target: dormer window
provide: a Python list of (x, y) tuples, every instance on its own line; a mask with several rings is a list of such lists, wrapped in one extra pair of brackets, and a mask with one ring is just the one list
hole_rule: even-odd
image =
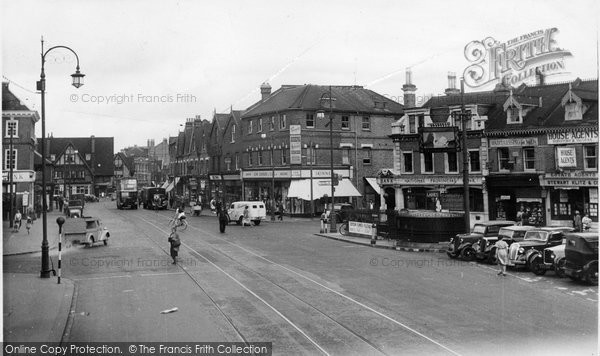
[(582, 120), (582, 109), (580, 104), (576, 102), (570, 102), (565, 105), (565, 121), (580, 120)]
[(510, 106), (512, 107), (507, 108), (506, 112), (507, 114), (507, 123), (510, 124), (517, 124), (522, 123), (522, 112), (520, 108), (514, 106)]

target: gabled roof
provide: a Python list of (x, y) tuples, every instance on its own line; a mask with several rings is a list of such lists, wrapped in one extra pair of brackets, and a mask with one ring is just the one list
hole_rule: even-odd
[(133, 172), (135, 170), (134, 161), (134, 157), (130, 157), (126, 155), (126, 154), (122, 152), (119, 152), (115, 154), (115, 159), (118, 155), (120, 157), (124, 165), (128, 168), (130, 172)]
[(9, 82), (2, 82), (2, 111), (31, 111), (28, 107), (22, 103), (20, 99), (9, 90)]
[[(306, 85), (284, 85), (274, 92), (267, 98), (256, 103), (250, 107), (242, 114), (242, 118), (248, 118), (273, 113), (280, 111), (295, 110), (301, 110), (314, 111), (327, 107), (327, 103), (321, 103), (321, 97), (329, 97), (329, 86), (324, 86), (308, 84)], [(371, 90), (358, 86), (331, 86), (332, 95), (335, 100), (332, 105), (334, 111), (338, 112), (384, 114), (400, 115), (403, 111), (402, 105)]]
[[(113, 162), (114, 154), (114, 137), (82, 137), (60, 138), (50, 137), (45, 140), (48, 146), (47, 156), (54, 154), (57, 158), (64, 153), (65, 150), (70, 144), (75, 148), (86, 163), (91, 163), (91, 161), (85, 161), (86, 154), (92, 154), (92, 139), (94, 142), (94, 148), (95, 152), (94, 163), (94, 169), (95, 175), (114, 175), (114, 166)], [(38, 138), (38, 147), (41, 141)]]

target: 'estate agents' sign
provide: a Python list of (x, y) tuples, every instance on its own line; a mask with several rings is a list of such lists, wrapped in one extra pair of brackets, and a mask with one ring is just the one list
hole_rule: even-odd
[(540, 186), (561, 187), (598, 187), (598, 172), (572, 171), (573, 172), (551, 173), (547, 173), (543, 176), (540, 176)]
[(587, 131), (570, 131), (554, 133), (548, 133), (547, 138), (548, 144), (556, 144), (554, 145), (563, 144), (590, 143), (598, 143), (598, 128), (595, 129), (591, 129)]

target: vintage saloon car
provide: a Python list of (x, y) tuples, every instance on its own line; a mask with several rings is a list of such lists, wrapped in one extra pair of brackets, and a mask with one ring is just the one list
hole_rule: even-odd
[[(458, 234), (450, 240), (447, 250), (447, 255), (451, 258), (455, 258), (459, 257), (467, 259), (474, 259), (474, 251), (471, 246), (482, 237), (493, 238), (497, 238), (497, 236), (501, 227), (515, 225), (515, 221), (496, 220), (498, 221), (490, 221), (475, 224), (471, 233), (465, 234)], [(470, 248), (465, 252), (465, 248)]]
[(509, 260), (509, 265), (514, 266), (524, 266), (529, 268), (531, 264), (541, 253), (546, 248), (562, 244), (565, 233), (573, 230), (569, 227), (540, 227), (526, 232), (523, 240), (510, 245), (508, 254)]
[(589, 284), (594, 285), (598, 285), (598, 242), (599, 236), (597, 232), (589, 233), (572, 233), (566, 235), (565, 257), (566, 259), (564, 273), (573, 280), (583, 280)]
[(532, 260), (529, 267), (532, 272), (537, 275), (543, 275), (549, 270), (554, 270), (558, 277), (564, 277), (564, 269), (566, 260), (565, 257), (565, 244), (561, 244), (556, 246), (550, 247), (543, 250), (543, 252)]
[(473, 245), (472, 249), (474, 250), (475, 256), (478, 260), (486, 261), (486, 262), (494, 264), (496, 263), (496, 249), (494, 245), (500, 237), (510, 245), (514, 242), (521, 241), (523, 240), (526, 232), (537, 228), (533, 226), (518, 226), (508, 226), (500, 228), (498, 236), (494, 237), (482, 237)]
[(80, 243), (90, 246), (98, 242), (103, 242), (104, 245), (107, 245), (110, 234), (107, 227), (103, 226), (99, 218), (94, 218), (90, 217), (85, 219), (86, 225), (86, 231), (85, 240)]

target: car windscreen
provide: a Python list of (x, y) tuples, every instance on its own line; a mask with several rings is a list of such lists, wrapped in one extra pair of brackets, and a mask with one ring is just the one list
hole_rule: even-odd
[(504, 238), (512, 238), (515, 233), (516, 232), (512, 230), (506, 229), (501, 228), (499, 231), (498, 236)]
[(542, 231), (528, 231), (525, 235), (525, 240), (532, 240), (547, 241), (548, 236), (548, 232)]
[(486, 229), (487, 228), (483, 225), (475, 225), (473, 229), (473, 233), (475, 233), (484, 234)]

